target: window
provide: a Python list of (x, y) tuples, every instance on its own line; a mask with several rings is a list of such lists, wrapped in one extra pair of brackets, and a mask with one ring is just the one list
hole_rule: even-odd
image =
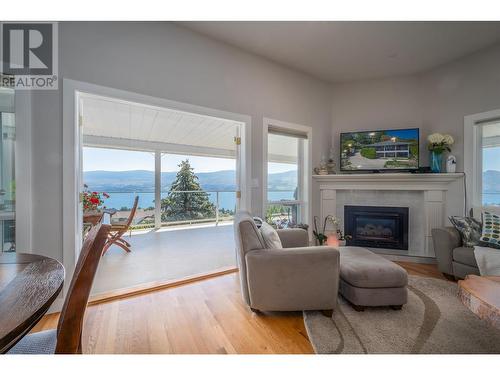
[(483, 206), (500, 205), (500, 121), (487, 124), (479, 125), (481, 161), (481, 178), (482, 182), (481, 193), (481, 197), (480, 201)]
[(1, 248), (0, 252), (8, 252), (15, 251), (15, 159), (15, 136), (16, 130), (15, 125), (14, 102), (14, 90), (4, 88), (0, 88), (0, 132), (1, 136), (0, 143), (0, 227)]
[(276, 121), (266, 124), (267, 132), (266, 175), (267, 179), (265, 187), (265, 215), (266, 221), (280, 227), (286, 227), (297, 224), (308, 222), (308, 153), (307, 155), (310, 129), (302, 126), (279, 123), (279, 126), (275, 125)]
[(466, 174), (467, 190), (467, 209), (488, 206), (500, 206), (500, 111), (492, 111), (465, 117), (464, 126), (464, 170)]

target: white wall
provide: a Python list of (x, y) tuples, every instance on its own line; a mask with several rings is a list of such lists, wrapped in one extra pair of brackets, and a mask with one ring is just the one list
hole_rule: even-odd
[[(416, 75), (333, 85), (332, 116), (333, 135), (337, 146), (339, 132), (349, 130), (374, 129), (416, 126), (420, 127), (424, 146), (428, 133), (441, 132), (452, 134), (457, 142), (453, 147), (453, 153), (458, 156), (458, 170), (463, 172), (463, 118), (467, 115), (500, 108), (500, 43), (489, 48), (423, 73)], [(428, 153), (421, 148), (421, 165), (428, 165)]]
[(492, 47), (432, 70), (420, 76), (423, 104), (425, 115), (425, 128), (429, 130), (452, 134), (457, 142), (453, 147), (453, 153), (458, 156), (457, 170), (463, 171), (464, 162), (463, 132), (464, 116), (496, 109), (500, 109), (500, 43)]
[(339, 156), (339, 147), (340, 143), (339, 136), (340, 132), (363, 130), (370, 130), (415, 127), (422, 128), (422, 105), (420, 96), (418, 79), (413, 76), (354, 82), (333, 85), (332, 102), (332, 113), (333, 145), (337, 151), (335, 155)]
[[(322, 154), (327, 152), (331, 136), (331, 85), (238, 49), (215, 41), (173, 24), (167, 23), (105, 23), (61, 23), (59, 30), (60, 77), (72, 79), (167, 99), (249, 115), (252, 119), (252, 176), (262, 180), (262, 119), (266, 117), (311, 126), (313, 130), (313, 165), (318, 164)], [(33, 241), (36, 252), (62, 259), (62, 92), (36, 91), (33, 96)], [(255, 214), (261, 214), (261, 188), (252, 190), (252, 204)], [(319, 202), (313, 201), (313, 210), (317, 210)]]
[[(332, 114), (333, 145), (338, 148), (340, 132), (367, 129), (380, 129), (415, 126), (420, 128), (421, 143), (420, 148), (420, 162), (422, 166), (428, 165), (427, 139), (428, 133), (439, 132), (451, 134), (457, 140), (451, 152), (458, 157), (457, 171), (463, 171), (463, 126), (464, 116), (500, 108), (500, 43), (491, 47), (426, 72), (416, 75), (333, 85)], [(463, 185), (457, 181), (448, 193), (448, 215), (454, 214), (458, 215), (463, 213)]]

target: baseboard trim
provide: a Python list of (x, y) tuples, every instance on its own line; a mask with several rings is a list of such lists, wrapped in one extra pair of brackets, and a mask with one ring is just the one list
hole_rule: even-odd
[(426, 264), (437, 264), (437, 262), (435, 258), (431, 257), (409, 256), (405, 255), (398, 255), (388, 254), (378, 253), (378, 255), (380, 255), (389, 260), (394, 261), (409, 262), (413, 263)]
[(139, 295), (161, 290), (176, 287), (195, 282), (205, 280), (211, 278), (233, 273), (238, 272), (238, 268), (232, 267), (226, 267), (228, 268), (223, 268), (207, 273), (194, 275), (184, 278), (169, 280), (158, 281), (140, 284), (135, 286), (92, 295), (89, 300), (88, 305), (89, 306), (105, 303), (115, 300), (128, 298)]

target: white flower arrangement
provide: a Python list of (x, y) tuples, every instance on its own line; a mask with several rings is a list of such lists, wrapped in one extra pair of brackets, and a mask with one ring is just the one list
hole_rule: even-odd
[(443, 135), (444, 139), (444, 143), (450, 146), (454, 144), (454, 139), (451, 135), (445, 134), (447, 135)]
[(445, 150), (449, 152), (451, 151), (451, 146), (454, 144), (454, 140), (452, 136), (448, 134), (434, 133), (428, 136), (428, 143), (429, 141), (428, 149), (433, 152), (440, 153), (444, 152)]

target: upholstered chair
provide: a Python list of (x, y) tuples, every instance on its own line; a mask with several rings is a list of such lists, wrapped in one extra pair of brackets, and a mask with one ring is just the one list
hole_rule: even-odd
[(290, 229), (278, 230), (278, 234), (283, 245), (282, 249), (267, 249), (264, 240), (251, 215), (245, 211), (239, 211), (235, 217), (234, 228), (242, 295), (244, 300), (254, 312), (269, 311), (334, 310), (337, 305), (337, 297), (339, 282), (339, 253), (337, 249), (325, 246), (309, 246), (309, 240), (307, 231), (300, 229)]

